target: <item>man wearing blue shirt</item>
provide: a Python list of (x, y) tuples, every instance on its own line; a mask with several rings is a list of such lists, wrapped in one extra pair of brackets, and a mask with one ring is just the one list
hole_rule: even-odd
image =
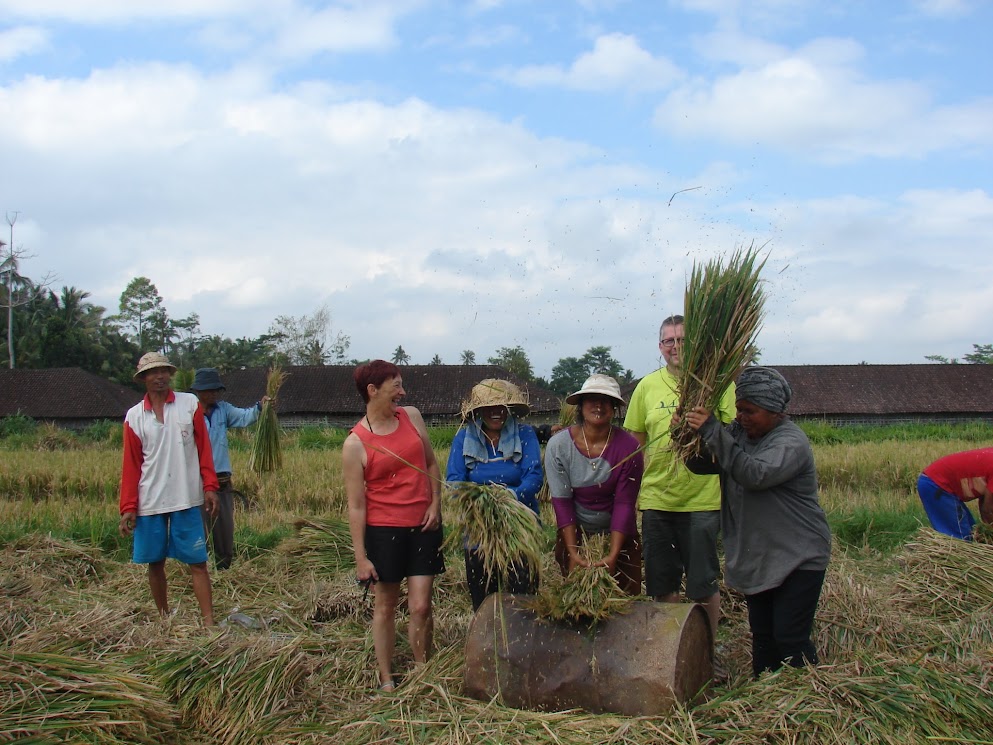
[(190, 389), (198, 396), (203, 408), (213, 454), (214, 465), (220, 487), (217, 494), (219, 507), (215, 519), (208, 521), (216, 569), (227, 569), (231, 563), (234, 551), (233, 491), (231, 477), (231, 466), (227, 434), (229, 428), (246, 427), (254, 423), (259, 417), (262, 404), (270, 399), (266, 396), (252, 408), (238, 408), (220, 399), (221, 392), (226, 390), (215, 367), (196, 369), (194, 382)]

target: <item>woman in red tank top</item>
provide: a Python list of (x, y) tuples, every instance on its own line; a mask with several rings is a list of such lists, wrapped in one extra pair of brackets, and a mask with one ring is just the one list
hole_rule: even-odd
[(392, 660), (395, 644), (395, 613), (404, 577), (407, 581), (410, 643), (416, 665), (426, 662), (431, 652), (433, 622), (431, 605), (434, 575), (444, 571), (441, 544), (440, 472), (419, 410), (398, 405), (405, 394), (399, 370), (393, 363), (377, 360), (359, 366), (354, 373), (357, 388), (366, 405), (366, 415), (355, 425), (343, 445), (342, 457), (350, 526), (358, 582), (374, 582), (373, 636), (381, 690), (393, 690)]

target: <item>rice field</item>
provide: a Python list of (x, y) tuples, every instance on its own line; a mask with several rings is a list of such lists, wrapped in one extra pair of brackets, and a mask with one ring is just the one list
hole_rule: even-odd
[[(252, 497), (252, 509), (236, 508), (238, 556), (231, 570), (212, 574), (217, 619), (229, 619), (225, 628), (203, 629), (187, 574), (174, 561), (167, 564), (174, 615), (164, 620), (156, 616), (143, 569), (128, 563), (129, 544), (116, 537), (120, 450), (103, 444), (70, 450), (1, 450), (0, 463), (0, 741), (43, 743), (503, 743), (993, 743), (993, 545), (956, 543), (919, 526), (925, 520), (913, 487), (921, 466), (946, 453), (979, 446), (971, 441), (926, 440), (815, 445), (824, 502), (837, 537), (815, 631), (822, 665), (751, 680), (744, 603), (725, 590), (718, 645), (731, 677), (665, 717), (623, 717), (578, 711), (530, 712), (467, 698), (462, 691), (465, 638), (472, 615), (458, 545), (446, 555), (448, 571), (435, 582), (435, 654), (427, 665), (414, 669), (401, 612), (396, 667), (401, 683), (394, 694), (376, 695), (370, 602), (351, 574), (339, 451), (283, 447), (283, 469), (257, 477), (249, 471), (247, 448), (233, 448), (235, 486)], [(550, 547), (552, 517), (545, 506), (546, 548), (541, 571), (555, 573)]]

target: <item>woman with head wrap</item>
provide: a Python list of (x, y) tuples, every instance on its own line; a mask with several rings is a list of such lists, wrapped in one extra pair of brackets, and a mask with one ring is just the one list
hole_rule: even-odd
[(764, 671), (778, 669), (784, 662), (796, 668), (819, 660), (810, 637), (813, 621), (830, 556), (830, 531), (817, 497), (817, 482), (812, 450), (806, 435), (784, 413), (791, 396), (790, 385), (775, 369), (751, 366), (742, 372), (736, 384), (737, 420), (725, 426), (708, 411), (698, 407), (684, 415), (688, 423), (699, 432), (712, 458), (697, 458), (686, 464), (693, 471), (720, 473), (722, 494), (721, 524), (726, 556), (725, 581), (746, 596), (752, 640), (753, 672), (756, 677)]
[[(530, 508), (537, 517), (539, 510), (537, 494), (543, 483), (539, 441), (533, 428), (518, 421), (530, 411), (527, 400), (519, 388), (510, 381), (497, 379), (485, 379), (472, 388), (469, 400), (463, 404), (462, 411), (466, 423), (453, 440), (446, 471), (446, 481), (504, 485), (513, 492), (518, 501)], [(473, 547), (465, 547), (465, 558), (467, 581), (473, 608), (477, 610), (487, 596), (499, 590), (507, 593), (534, 594), (537, 590), (537, 567), (531, 567), (523, 558), (506, 577), (494, 577), (485, 572), (483, 559)]]

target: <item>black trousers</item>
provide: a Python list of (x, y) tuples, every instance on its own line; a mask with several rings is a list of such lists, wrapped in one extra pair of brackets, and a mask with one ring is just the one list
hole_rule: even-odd
[(202, 507), (202, 514), (206, 532), (210, 537), (211, 548), (214, 556), (216, 569), (221, 570), (229, 568), (232, 562), (234, 554), (234, 523), (233, 490), (230, 474), (218, 474), (220, 487), (217, 493), (218, 505), (218, 515), (212, 519), (206, 512), (206, 506)]
[(818, 663), (816, 650), (810, 637), (817, 605), (825, 577), (826, 571), (796, 570), (789, 575), (780, 586), (752, 595), (746, 595), (749, 623), (752, 636), (752, 661), (754, 677), (758, 677), (762, 672), (778, 670), (784, 663), (797, 667)]
[(465, 554), (465, 562), (468, 587), (474, 611), (478, 609), (487, 596), (498, 591), (510, 594), (536, 594), (538, 587), (537, 575), (531, 571), (529, 564), (523, 560), (515, 564), (507, 576), (502, 577), (490, 575), (485, 572), (482, 558), (476, 551), (466, 549)]

